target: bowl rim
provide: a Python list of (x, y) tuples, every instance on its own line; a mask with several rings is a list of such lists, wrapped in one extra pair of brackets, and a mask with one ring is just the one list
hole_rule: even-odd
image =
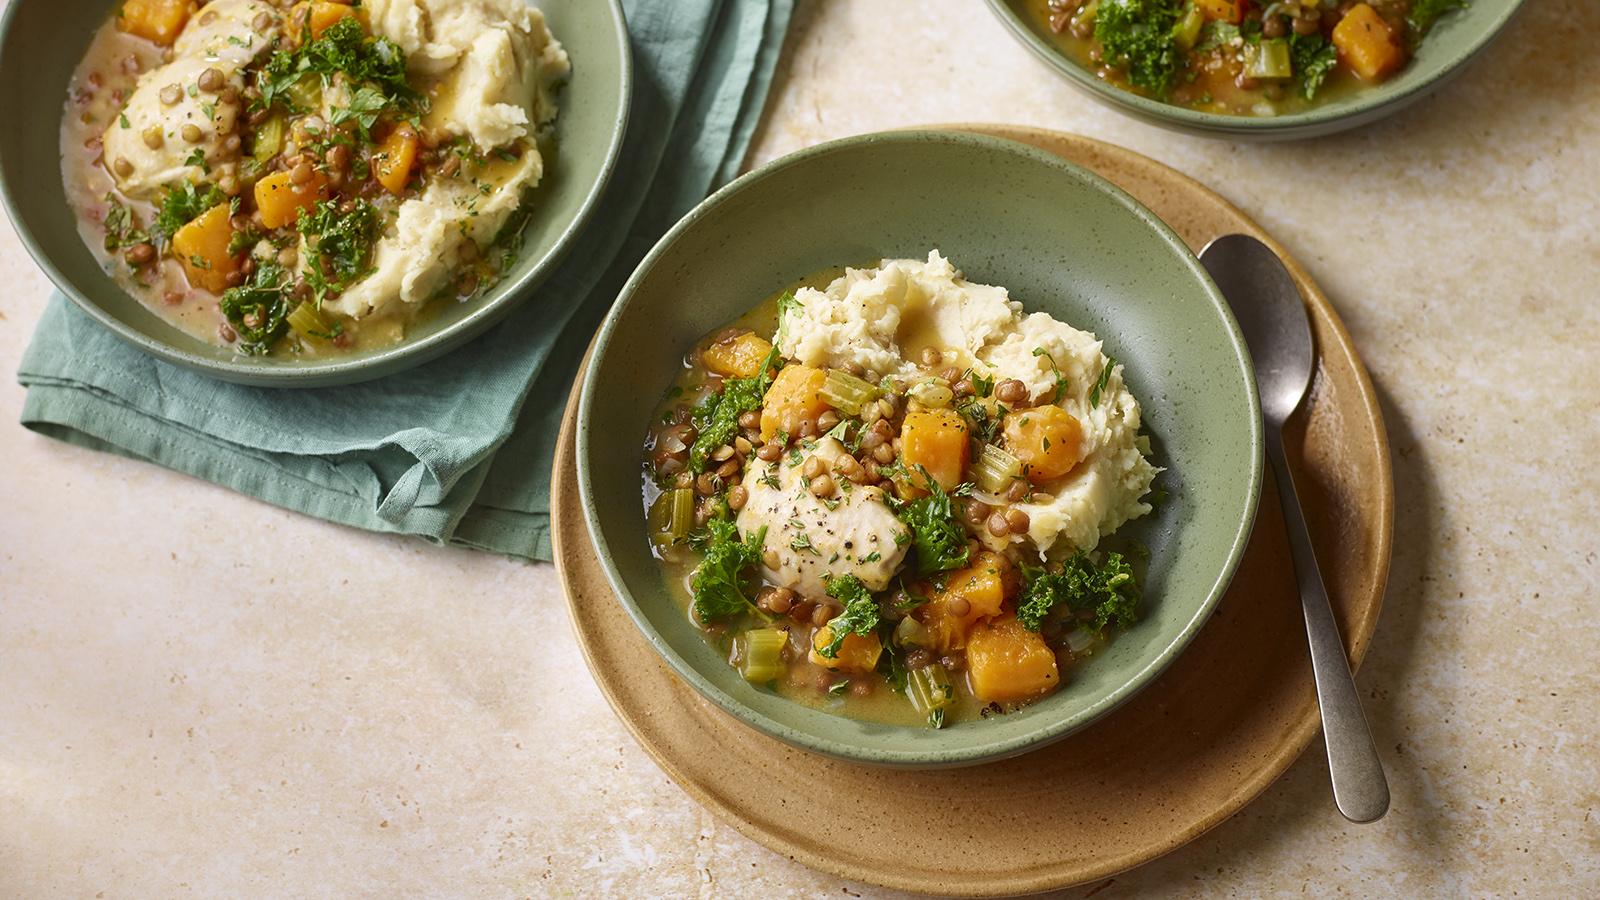
[(984, 0), (996, 17), (1028, 49), (1076, 86), (1111, 107), (1163, 125), (1198, 134), (1216, 137), (1292, 137), (1307, 135), (1314, 130), (1352, 128), (1409, 105), (1459, 72), (1504, 31), (1511, 18), (1522, 8), (1523, 0), (1509, 0), (1472, 40), (1469, 46), (1432, 77), (1387, 93), (1380, 84), (1367, 91), (1365, 97), (1335, 112), (1322, 105), (1284, 116), (1263, 117), (1203, 112), (1158, 101), (1123, 89), (1097, 77), (1042, 38), (1016, 12), (1008, 0)]
[[(1264, 467), (1264, 433), (1252, 359), (1229, 306), (1197, 258), (1173, 230), (1125, 191), (1091, 171), (1021, 142), (968, 132), (928, 129), (868, 133), (816, 145), (780, 158), (738, 178), (704, 200), (673, 226), (652, 248), (625, 283), (593, 342), (578, 401), (574, 454), (583, 516), (596, 556), (610, 586), (644, 637), (671, 668), (701, 695), (744, 724), (798, 748), (849, 761), (909, 768), (943, 768), (992, 762), (1042, 747), (1090, 725), (1129, 700), (1150, 683), (1188, 647), (1218, 605), (1247, 547), (1259, 505)], [(1087, 707), (1017, 737), (981, 742), (956, 750), (927, 747), (887, 750), (867, 750), (785, 725), (744, 704), (702, 676), (655, 629), (627, 587), (602, 530), (590, 460), (590, 430), (603, 361), (621, 321), (643, 281), (650, 277), (663, 256), (699, 221), (757, 181), (822, 157), (871, 145), (939, 143), (1001, 151), (1057, 170), (1104, 194), (1153, 230), (1180, 258), (1198, 282), (1224, 326), (1243, 379), (1250, 423), (1247, 491), (1228, 554), (1202, 600), (1177, 634), (1118, 686)]]
[[(458, 321), (417, 341), (406, 341), (360, 358), (283, 366), (259, 362), (240, 355), (224, 360), (193, 353), (130, 327), (89, 299), (53, 261), (27, 222), (0, 165), (0, 202), (26, 250), (54, 287), (94, 320), (136, 348), (172, 364), (225, 381), (263, 387), (304, 388), (350, 384), (397, 374), (445, 354), (479, 335), (508, 315), (541, 285), (567, 255), (595, 213), (617, 167), (630, 118), (634, 76), (631, 45), (621, 0), (602, 0), (610, 14), (618, 69), (618, 95), (609, 140), (599, 173), (581, 200), (574, 218), (541, 258), (517, 280), (497, 286), (494, 299), (480, 302)], [(23, 0), (13, 0), (0, 15), (0, 66), (3, 62), (10, 31)]]

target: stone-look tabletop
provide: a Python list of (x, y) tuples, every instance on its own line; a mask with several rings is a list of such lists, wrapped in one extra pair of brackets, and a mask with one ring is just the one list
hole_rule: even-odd
[[(1396, 544), (1385, 610), (1360, 683), (1394, 790), (1393, 812), (1378, 825), (1349, 826), (1334, 812), (1318, 747), (1241, 814), (1169, 857), (1070, 895), (1303, 893), (1419, 896), (1600, 895), (1600, 473), (1600, 53), (1600, 2), (1532, 0), (1508, 33), (1457, 80), (1419, 107), (1352, 134), (1280, 147), (1241, 145), (1162, 132), (1095, 105), (1025, 52), (976, 0), (812, 0), (799, 9), (753, 163), (837, 136), (922, 123), (987, 120), (1067, 129), (1127, 146), (1194, 175), (1243, 207), (1302, 259), (1344, 315), (1383, 399), (1396, 467)], [(875, 889), (817, 874), (758, 846), (689, 800), (629, 737), (590, 679), (571, 632), (554, 569), (323, 524), (145, 464), (56, 444), (15, 425), (24, 394), (10, 379), (50, 289), (7, 223), (0, 235), (0, 647), (0, 896), (429, 895), (877, 896)]]

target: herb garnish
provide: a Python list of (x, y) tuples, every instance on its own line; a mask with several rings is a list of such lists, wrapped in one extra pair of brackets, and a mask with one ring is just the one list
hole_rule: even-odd
[(289, 284), (286, 271), (275, 262), (268, 261), (259, 263), (250, 282), (224, 291), (218, 305), (238, 335), (240, 352), (250, 355), (267, 354), (272, 343), (284, 334), (290, 306), (287, 291)]
[(366, 200), (355, 200), (348, 210), (335, 201), (319, 201), (312, 212), (301, 211), (296, 228), (306, 239), (309, 263), (305, 274), (318, 306), (329, 293), (339, 293), (368, 273), (373, 247), (379, 235), (378, 210)]
[(691, 542), (704, 553), (704, 558), (695, 571), (691, 583), (695, 615), (704, 623), (755, 608), (744, 592), (742, 582), (744, 570), (755, 566), (761, 557), (766, 528), (762, 528), (740, 540), (737, 525), (725, 516), (716, 516), (709, 520), (704, 530), (691, 537)]
[(760, 375), (753, 378), (735, 378), (726, 380), (722, 391), (709, 396), (694, 410), (693, 420), (699, 432), (690, 449), (690, 470), (696, 473), (703, 472), (708, 455), (718, 447), (733, 440), (738, 431), (738, 418), (745, 412), (758, 409), (767, 390), (772, 384), (772, 371), (781, 361), (775, 347), (763, 362)]
[(828, 578), (826, 584), (827, 594), (844, 603), (844, 610), (827, 623), (831, 638), (827, 644), (816, 648), (818, 655), (828, 659), (835, 659), (841, 646), (848, 635), (853, 634), (864, 637), (871, 634), (879, 625), (879, 609), (876, 600), (856, 576), (847, 574)]
[(1018, 619), (1027, 630), (1038, 631), (1051, 611), (1061, 605), (1075, 612), (1093, 612), (1092, 626), (1087, 623), (1083, 626), (1098, 633), (1113, 623), (1125, 628), (1134, 621), (1141, 592), (1130, 566), (1121, 553), (1107, 553), (1103, 564), (1096, 566), (1086, 554), (1079, 552), (1066, 561), (1056, 573), (1024, 566), (1024, 590), (1018, 605)]
[(1173, 35), (1183, 4), (1178, 0), (1101, 0), (1095, 20), (1094, 37), (1100, 43), (1106, 60), (1125, 69), (1130, 84), (1150, 91), (1159, 97), (1165, 97), (1174, 85), (1182, 63), (1182, 53)]
[(969, 555), (965, 530), (953, 510), (950, 497), (920, 464), (918, 470), (929, 493), (913, 501), (895, 504), (897, 515), (910, 531), (912, 545), (916, 554), (917, 572), (924, 577), (940, 572), (959, 568), (967, 564)]
[(1089, 400), (1091, 408), (1097, 408), (1112, 371), (1117, 364), (1116, 357), (1109, 357), (1090, 393)]

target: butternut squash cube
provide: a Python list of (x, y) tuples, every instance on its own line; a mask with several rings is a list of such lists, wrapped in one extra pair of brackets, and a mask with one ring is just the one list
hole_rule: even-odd
[(874, 671), (882, 651), (882, 644), (876, 632), (863, 636), (852, 633), (846, 636), (838, 649), (836, 657), (830, 659), (817, 652), (832, 641), (833, 633), (830, 625), (822, 625), (813, 635), (812, 650), (809, 656), (811, 662), (828, 669), (854, 674), (866, 674)]
[(327, 182), (326, 176), (314, 170), (312, 178), (303, 184), (294, 184), (288, 172), (276, 172), (259, 179), (254, 189), (254, 197), (264, 225), (268, 228), (278, 228), (294, 225), (302, 209), (312, 209), (317, 201), (325, 197)]
[(752, 378), (760, 374), (762, 365), (772, 350), (772, 344), (751, 331), (725, 341), (712, 344), (702, 352), (702, 361), (711, 372), (728, 377)]
[(390, 193), (397, 195), (403, 192), (409, 180), (418, 153), (419, 137), (409, 125), (402, 125), (392, 129), (372, 155), (371, 165), (374, 178)]
[(1392, 29), (1379, 13), (1366, 3), (1361, 3), (1352, 8), (1337, 24), (1332, 33), (1332, 40), (1340, 56), (1358, 77), (1368, 81), (1380, 80), (1398, 69), (1404, 62), (1404, 54)]
[(303, 41), (306, 28), (309, 27), (312, 39), (319, 37), (332, 25), (345, 18), (358, 15), (355, 8), (351, 5), (323, 0), (304, 0), (291, 6), (286, 19), (286, 30), (291, 40), (297, 44)]
[(1013, 564), (1003, 556), (989, 551), (982, 551), (967, 568), (951, 572), (947, 579), (945, 589), (934, 594), (927, 603), (917, 609), (915, 615), (929, 632), (933, 647), (941, 653), (966, 647), (970, 630), (978, 621), (1000, 615), (1004, 601), (1015, 593), (1019, 586), (1018, 574)]
[(1048, 694), (1059, 686), (1061, 680), (1055, 654), (1038, 633), (1026, 630), (1014, 616), (1008, 615), (973, 628), (969, 636), (966, 652), (969, 686), (974, 696), (983, 701), (1008, 702), (1027, 700)]
[(1243, 12), (1243, 0), (1195, 0), (1195, 5), (1207, 19), (1239, 24), (1242, 20)]
[(1082, 425), (1077, 418), (1061, 407), (1047, 405), (1011, 412), (1005, 419), (1003, 432), (1007, 451), (1024, 465), (1024, 474), (1034, 483), (1044, 483), (1068, 474), (1084, 457)]
[(948, 491), (960, 484), (970, 456), (967, 425), (959, 413), (948, 409), (934, 409), (908, 413), (904, 419), (901, 432), (902, 459), (915, 488), (925, 484), (918, 467), (925, 470), (942, 489)]
[(184, 267), (189, 283), (193, 286), (218, 294), (226, 290), (228, 276), (238, 269), (238, 261), (227, 251), (232, 235), (229, 204), (224, 203), (216, 205), (178, 230), (172, 238), (172, 252)]
[(793, 435), (798, 431), (801, 422), (815, 419), (829, 407), (821, 392), (826, 379), (826, 371), (797, 364), (790, 364), (781, 369), (764, 397), (760, 424), (762, 440), (769, 440), (780, 431)]
[(164, 46), (171, 46), (197, 8), (193, 0), (124, 0), (117, 21), (119, 30), (141, 37)]

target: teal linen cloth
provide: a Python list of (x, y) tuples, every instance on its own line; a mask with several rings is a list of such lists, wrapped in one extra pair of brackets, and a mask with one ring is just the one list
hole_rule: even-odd
[(106, 331), (59, 294), (52, 298), (19, 367), (18, 379), (28, 389), (21, 422), (39, 433), (74, 444), (153, 462), (310, 515), (369, 530), (405, 534), (527, 558), (549, 560), (550, 476), (556, 435), (566, 398), (589, 339), (631, 271), (663, 232), (707, 194), (735, 176), (759, 120), (794, 0), (623, 0), (634, 53), (635, 83), (630, 125), (617, 170), (597, 213), (567, 259), (524, 305), (489, 333), (443, 358), (394, 377), (349, 387), (277, 391), (222, 383), (151, 358)]

